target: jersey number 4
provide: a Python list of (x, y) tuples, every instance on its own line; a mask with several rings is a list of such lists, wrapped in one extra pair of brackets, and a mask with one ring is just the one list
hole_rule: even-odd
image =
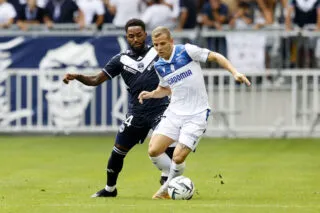
[(129, 127), (130, 126), (133, 119), (133, 115), (131, 115), (123, 122)]

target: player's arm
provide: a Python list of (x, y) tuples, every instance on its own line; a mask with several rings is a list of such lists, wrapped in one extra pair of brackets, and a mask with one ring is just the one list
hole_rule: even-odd
[(228, 59), (227, 59), (222, 55), (218, 53), (210, 51), (207, 60), (209, 62), (215, 62), (219, 64), (222, 67), (227, 70), (234, 76), (235, 80), (241, 83), (246, 83), (249, 87), (251, 84), (249, 80), (248, 80), (244, 74), (238, 72)]
[(111, 79), (102, 71), (96, 75), (92, 76), (88, 76), (80, 74), (73, 74), (69, 73), (65, 74), (64, 79), (63, 77), (63, 81), (66, 85), (67, 84), (70, 82), (68, 81), (77, 80), (80, 82), (88, 86), (95, 86), (99, 85), (105, 81)]
[(272, 24), (273, 20), (272, 13), (271, 11), (267, 6), (264, 0), (257, 0), (258, 5), (262, 12), (266, 22), (266, 24)]
[(178, 31), (182, 31), (185, 24), (187, 20), (189, 13), (189, 12), (186, 8), (182, 8), (180, 14), (179, 20), (178, 23), (178, 27), (175, 29)]
[(88, 76), (80, 74), (73, 74), (67, 73), (64, 77), (63, 81), (64, 81), (67, 85), (69, 81), (73, 80), (77, 80), (82, 83), (89, 86), (95, 86), (99, 85), (105, 81), (111, 79), (116, 76), (120, 74), (121, 70), (122, 70), (120, 60), (121, 54), (117, 54), (119, 55), (114, 56), (105, 66), (102, 70), (102, 71), (92, 76)]
[(288, 29), (288, 31), (292, 29), (292, 22), (291, 17), (294, 12), (295, 9), (294, 9), (293, 5), (289, 4), (288, 5), (286, 9), (285, 22), (285, 27), (287, 31)]
[(320, 31), (320, 3), (317, 7), (317, 17), (316, 30), (319, 31)]
[(150, 92), (148, 91), (143, 91), (139, 94), (138, 98), (140, 103), (143, 104), (143, 100), (145, 99), (158, 98), (162, 98), (171, 95), (171, 89), (168, 87), (166, 87), (158, 86), (156, 89)]
[(116, 13), (116, 6), (111, 2), (110, 1), (112, 0), (106, 0), (104, 1), (106, 6), (108, 10), (111, 15), (115, 15)]

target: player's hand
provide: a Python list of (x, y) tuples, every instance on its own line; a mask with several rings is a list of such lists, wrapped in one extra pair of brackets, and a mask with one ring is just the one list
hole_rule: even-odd
[(154, 93), (153, 92), (143, 91), (139, 94), (138, 98), (139, 100), (140, 105), (141, 104), (143, 104), (143, 100), (145, 99), (149, 99), (152, 98)]
[(244, 83), (248, 86), (252, 85), (251, 84), (251, 83), (244, 74), (238, 72), (234, 74), (234, 77), (237, 82)]
[(72, 74), (69, 73), (65, 74), (65, 75), (63, 79), (63, 82), (66, 84), (70, 83), (68, 82), (75, 79), (77, 75), (78, 74)]

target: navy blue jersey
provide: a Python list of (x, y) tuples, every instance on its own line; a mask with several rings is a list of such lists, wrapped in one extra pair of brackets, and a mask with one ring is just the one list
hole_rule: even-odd
[(136, 53), (128, 49), (125, 53), (121, 53), (115, 56), (107, 63), (103, 69), (104, 73), (110, 78), (114, 78), (116, 76), (121, 75), (127, 87), (129, 94), (129, 114), (138, 115), (145, 115), (152, 112), (164, 111), (167, 106), (169, 102), (167, 97), (159, 99), (154, 99), (144, 100), (144, 104), (140, 104), (138, 100), (138, 96), (141, 91), (151, 91), (157, 88), (159, 83), (159, 79), (154, 69), (153, 65), (158, 59), (157, 53), (153, 47), (147, 46), (140, 53)]
[(317, 11), (320, 7), (320, 0), (312, 0), (308, 2), (304, 0), (292, 0), (291, 3), (291, 4), (295, 9), (294, 23), (298, 25), (300, 27), (302, 27), (307, 24), (313, 24), (317, 23)]

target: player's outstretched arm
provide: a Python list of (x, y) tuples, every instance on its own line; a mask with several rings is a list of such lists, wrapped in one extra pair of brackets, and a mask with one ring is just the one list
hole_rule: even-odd
[(238, 72), (235, 67), (231, 64), (231, 62), (222, 55), (218, 53), (214, 52), (210, 52), (207, 60), (209, 62), (215, 62), (219, 64), (219, 65), (227, 70), (234, 76), (235, 80), (241, 83), (245, 83), (248, 86), (252, 85), (251, 84), (244, 74)]
[(158, 98), (162, 98), (171, 94), (171, 89), (168, 87), (166, 87), (158, 86), (157, 89), (154, 90), (150, 92), (148, 91), (143, 91), (139, 94), (138, 98), (140, 103), (143, 104), (143, 100), (145, 99)]
[(101, 72), (94, 76), (87, 76), (79, 74), (73, 74), (69, 73), (65, 74), (64, 79), (63, 77), (63, 82), (66, 84), (70, 83), (68, 81), (77, 80), (82, 83), (88, 86), (95, 86), (99, 85), (105, 81), (110, 79), (105, 75), (103, 71), (101, 71)]

